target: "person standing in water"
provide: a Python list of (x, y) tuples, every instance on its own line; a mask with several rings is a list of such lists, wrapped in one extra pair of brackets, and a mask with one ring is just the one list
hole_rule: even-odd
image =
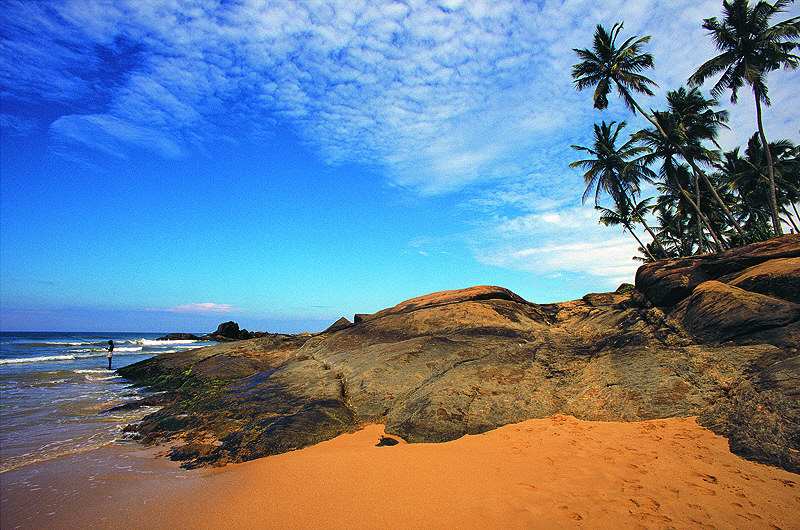
[(112, 354), (114, 347), (114, 345), (113, 340), (109, 340), (108, 343), (107, 352), (106, 356), (108, 360), (108, 370), (112, 370)]

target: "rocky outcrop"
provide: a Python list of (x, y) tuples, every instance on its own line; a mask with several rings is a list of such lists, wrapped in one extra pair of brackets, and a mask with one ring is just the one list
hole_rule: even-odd
[(171, 333), (165, 336), (161, 337), (155, 340), (165, 341), (186, 340), (198, 340), (201, 338), (191, 333)]
[(697, 286), (689, 297), (680, 303), (673, 311), (675, 318), (691, 336), (702, 342), (723, 341), (753, 334), (758, 332), (788, 325), (800, 319), (800, 305), (786, 300), (749, 291), (711, 279)]
[[(650, 264), (639, 270), (636, 289), (629, 285), (613, 293), (593, 293), (569, 302), (542, 305), (531, 303), (503, 288), (484, 286), (424, 295), (371, 315), (359, 315), (354, 323), (337, 322), (325, 332), (311, 336), (275, 335), (153, 358), (120, 370), (122, 376), (164, 391), (164, 407), (135, 427), (145, 442), (156, 442), (180, 435), (189, 443), (173, 454), (191, 466), (238, 462), (301, 447), (349, 430), (364, 422), (384, 422), (388, 431), (412, 442), (440, 442), (526, 419), (563, 413), (590, 420), (636, 420), (699, 415), (703, 423), (728, 437), (735, 452), (760, 461), (800, 472), (800, 431), (797, 304), (792, 297), (800, 241), (795, 235), (786, 237), (724, 254)], [(684, 269), (688, 280), (675, 272)]]
[[(794, 295), (797, 295), (797, 260), (800, 256), (800, 235), (788, 235), (777, 238), (718, 253), (656, 262), (640, 267), (636, 275), (636, 287), (645, 294), (652, 304), (659, 307), (672, 306), (689, 296), (698, 285), (710, 280), (728, 281), (748, 269), (754, 274), (753, 268), (770, 261), (784, 271), (791, 271), (793, 279), (787, 278), (783, 279), (793, 285)], [(761, 270), (769, 277), (769, 271)], [(777, 275), (783, 278), (783, 273)]]
[(332, 325), (325, 329), (323, 333), (330, 333), (344, 329), (354, 324), (344, 317), (341, 318), (332, 324)]
[(229, 342), (269, 336), (271, 334), (264, 332), (252, 332), (245, 329), (239, 329), (238, 323), (231, 321), (220, 324), (215, 332), (199, 336), (188, 333), (171, 333), (155, 340), (191, 340), (217, 342)]

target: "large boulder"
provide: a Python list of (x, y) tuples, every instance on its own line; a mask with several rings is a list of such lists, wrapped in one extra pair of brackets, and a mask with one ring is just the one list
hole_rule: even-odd
[(800, 257), (796, 258), (779, 258), (770, 260), (748, 268), (739, 272), (720, 277), (719, 281), (723, 282), (735, 287), (800, 304)]
[(673, 306), (691, 294), (695, 287), (707, 281), (733, 276), (747, 269), (771, 260), (800, 257), (800, 235), (792, 234), (715, 254), (710, 254), (677, 259), (665, 260), (647, 264), (639, 268), (636, 275), (636, 286), (655, 306), (662, 307)]
[[(272, 336), (155, 357), (120, 370), (121, 375), (164, 391), (162, 408), (135, 427), (146, 442), (158, 442), (180, 435), (192, 443), (174, 454), (191, 466), (243, 461), (308, 445), (368, 422), (384, 422), (388, 431), (412, 442), (440, 442), (522, 420), (564, 413), (583, 419), (632, 421), (679, 416), (700, 416), (702, 423), (727, 436), (737, 453), (800, 473), (800, 413), (797, 393), (799, 324), (791, 293), (794, 262), (788, 254), (800, 252), (798, 237), (788, 237), (735, 251), (745, 264), (731, 257), (704, 256), (685, 268), (690, 279), (680, 279), (673, 261), (652, 264), (640, 275), (647, 291), (623, 289), (615, 293), (595, 293), (569, 302), (542, 305), (531, 303), (501, 287), (483, 286), (421, 296), (312, 336)], [(674, 285), (694, 285), (671, 306), (654, 307), (654, 293), (674, 292)], [(752, 292), (743, 287), (755, 285), (765, 293)]]
[(705, 342), (729, 340), (763, 330), (790, 324), (800, 319), (800, 305), (767, 295), (751, 292), (735, 286), (712, 280), (703, 283), (696, 287), (690, 296), (676, 307), (673, 313), (684, 329), (695, 339)]

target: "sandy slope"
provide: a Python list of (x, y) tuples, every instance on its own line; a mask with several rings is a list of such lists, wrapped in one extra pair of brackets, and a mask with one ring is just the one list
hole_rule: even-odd
[(58, 526), (124, 528), (144, 527), (269, 528), (516, 528), (546, 527), (747, 528), (800, 528), (800, 476), (743, 460), (729, 452), (726, 440), (697, 425), (690, 417), (634, 423), (584, 422), (565, 415), (511, 425), (477, 436), (469, 436), (443, 444), (404, 444), (388, 447), (374, 447), (384, 431), (378, 424), (303, 450), (215, 470), (193, 471), (188, 480), (165, 478), (106, 480), (102, 495), (71, 501), (81, 503), (80, 509), (68, 509), (47, 519)]

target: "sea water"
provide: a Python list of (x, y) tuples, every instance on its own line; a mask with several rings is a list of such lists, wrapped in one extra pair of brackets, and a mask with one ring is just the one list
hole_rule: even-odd
[[(116, 374), (113, 370), (153, 356), (214, 344), (210, 342), (186, 341), (158, 341), (159, 334), (135, 333), (63, 333), (41, 332), (0, 332), (0, 474), (34, 463), (93, 450), (124, 441), (123, 427), (138, 420), (157, 409), (149, 406), (130, 410), (110, 411), (113, 407), (141, 398), (144, 392)], [(108, 340), (114, 340), (112, 371), (107, 369), (106, 349)]]

